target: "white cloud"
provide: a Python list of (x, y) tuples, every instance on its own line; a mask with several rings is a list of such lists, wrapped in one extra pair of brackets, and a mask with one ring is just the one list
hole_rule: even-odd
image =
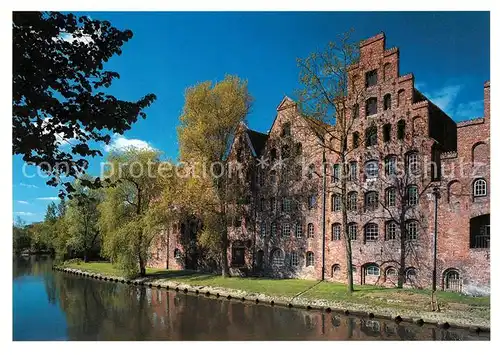
[(29, 204), (29, 202), (27, 201), (21, 200), (17, 200), (18, 203), (23, 204)]
[(122, 150), (129, 147), (133, 147), (138, 149), (153, 150), (155, 149), (147, 142), (139, 139), (129, 139), (119, 134), (115, 133), (112, 138), (110, 144), (105, 146), (104, 148), (106, 152), (117, 150)]
[(424, 95), (428, 97), (433, 103), (439, 107), (448, 114), (452, 114), (454, 107), (456, 99), (458, 95), (462, 88), (462, 85), (451, 85), (442, 88), (438, 90), (431, 93), (424, 93)]
[(39, 197), (35, 199), (40, 200), (45, 200), (56, 201), (60, 199), (59, 197)]
[(460, 103), (457, 107), (455, 114), (456, 118), (472, 119), (479, 117), (483, 117), (484, 113), (484, 100), (478, 100), (476, 101), (472, 101), (464, 103)]
[(30, 184), (21, 183), (19, 184), (21, 187), (32, 188), (38, 188), (38, 186)]
[(37, 214), (30, 212), (24, 212), (20, 211), (22, 212), (14, 212), (14, 214), (21, 216), (33, 216)]

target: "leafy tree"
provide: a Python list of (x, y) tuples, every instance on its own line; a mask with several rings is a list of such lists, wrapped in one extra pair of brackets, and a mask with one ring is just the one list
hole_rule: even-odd
[[(91, 141), (109, 143), (111, 133), (125, 133), (139, 117), (146, 118), (144, 111), (157, 97), (153, 94), (148, 94), (137, 101), (128, 101), (117, 98), (105, 91), (120, 74), (104, 69), (104, 64), (116, 54), (122, 54), (122, 47), (133, 35), (130, 30), (118, 30), (108, 22), (56, 12), (13, 12), (13, 154), (21, 155), (25, 162), (35, 164), (53, 177), (47, 183), (54, 186), (61, 182), (60, 176), (78, 177), (87, 167), (86, 157), (102, 156), (101, 150), (89, 147)], [(67, 181), (65, 190), (70, 190), (71, 184)]]
[(67, 246), (73, 250), (83, 254), (84, 262), (87, 262), (89, 254), (98, 244), (100, 231), (98, 225), (99, 214), (98, 205), (102, 200), (102, 191), (99, 189), (91, 189), (82, 184), (83, 180), (89, 181), (91, 178), (87, 176), (83, 176), (73, 184), (75, 190), (68, 204), (64, 220), (70, 238), (67, 242)]
[(354, 288), (353, 283), (352, 256), (351, 242), (348, 235), (347, 191), (348, 169), (348, 157), (352, 150), (347, 143), (353, 129), (354, 121), (356, 117), (351, 108), (360, 102), (361, 89), (354, 86), (348, 87), (349, 66), (357, 61), (358, 55), (358, 45), (350, 40), (350, 33), (341, 34), (338, 42), (330, 42), (327, 48), (322, 51), (311, 53), (307, 58), (298, 60), (298, 65), (300, 69), (300, 81), (302, 88), (298, 91), (299, 105), (307, 120), (306, 129), (311, 130), (318, 138), (318, 144), (323, 150), (323, 178), (326, 179), (326, 168), (325, 151), (329, 151), (337, 157), (342, 168), (340, 176), (340, 185), (337, 192), (341, 195), (342, 213), (342, 232), (345, 245), (348, 283), (347, 284), (348, 292), (353, 292)]
[[(226, 157), (230, 144), (239, 124), (244, 121), (250, 109), (251, 99), (246, 82), (235, 76), (227, 75), (225, 79), (214, 84), (208, 81), (186, 89), (184, 109), (180, 118), (181, 124), (178, 130), (181, 160), (192, 163), (195, 173), (203, 164), (210, 172), (210, 168), (219, 166), (221, 174), (201, 174), (198, 179), (206, 179), (206, 181), (193, 183), (191, 187), (207, 186), (209, 190), (205, 195), (214, 197), (211, 201), (202, 208), (204, 226), (201, 239), (202, 243), (216, 249), (220, 254), (222, 275), (226, 276), (229, 272), (227, 253), (228, 241), (228, 198), (226, 186), (229, 168), (227, 162)], [(204, 223), (208, 220), (212, 223)]]
[(27, 227), (25, 222), (18, 216), (13, 226), (13, 248), (16, 253), (22, 250), (30, 247), (30, 240)]
[(161, 189), (161, 184), (158, 178), (160, 165), (159, 152), (132, 148), (124, 151), (112, 152), (108, 159), (108, 169), (106, 173), (113, 185), (104, 189), (104, 201), (99, 207), (100, 214), (99, 225), (102, 235), (102, 253), (120, 266), (129, 275), (139, 272), (141, 276), (145, 275), (145, 270), (149, 255), (149, 250), (152, 243), (157, 236), (163, 220), (156, 214), (157, 210), (152, 207)]

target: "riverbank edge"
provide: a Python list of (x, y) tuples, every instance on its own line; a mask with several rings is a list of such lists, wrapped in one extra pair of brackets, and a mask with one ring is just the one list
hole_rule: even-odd
[(80, 269), (54, 266), (54, 270), (109, 282), (118, 282), (130, 285), (161, 288), (178, 292), (191, 293), (198, 295), (203, 294), (207, 297), (225, 298), (229, 300), (249, 301), (258, 304), (267, 304), (273, 306), (278, 306), (336, 313), (370, 318), (389, 319), (398, 323), (402, 322), (420, 325), (427, 324), (436, 326), (445, 329), (451, 328), (466, 329), (472, 332), (490, 332), (490, 321), (475, 319), (471, 321), (464, 318), (456, 318), (452, 319), (441, 313), (427, 312), (420, 313), (415, 311), (405, 310), (400, 312), (390, 308), (380, 308), (370, 305), (365, 307), (359, 304), (353, 304), (342, 301), (332, 301), (320, 299), (315, 299), (296, 297), (283, 297), (252, 293), (242, 290), (208, 286), (198, 286), (172, 281), (165, 278), (161, 279), (146, 276), (141, 278), (129, 279), (123, 277), (113, 276), (92, 272), (84, 271)]

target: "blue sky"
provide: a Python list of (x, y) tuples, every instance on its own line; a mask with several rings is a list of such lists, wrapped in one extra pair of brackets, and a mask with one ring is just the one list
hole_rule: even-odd
[[(167, 156), (174, 158), (178, 155), (176, 128), (183, 104), (185, 88), (207, 80), (218, 81), (226, 74), (235, 74), (248, 80), (250, 91), (255, 101), (248, 119), (250, 128), (264, 132), (268, 130), (275, 116), (277, 107), (284, 95), (292, 96), (298, 87), (298, 73), (296, 59), (322, 48), (338, 34), (354, 28), (354, 40), (368, 38), (382, 31), (386, 34), (386, 47), (400, 47), (400, 74), (414, 73), (416, 86), (456, 121), (482, 116), (483, 108), (483, 83), (490, 78), (490, 18), (487, 12), (239, 12), (206, 13), (129, 12), (109, 13), (90, 12), (86, 14), (96, 19), (109, 20), (116, 28), (133, 30), (134, 36), (123, 48), (123, 54), (110, 60), (107, 67), (120, 73), (121, 78), (113, 83), (110, 91), (119, 98), (135, 100), (150, 92), (155, 93), (159, 99), (147, 110), (148, 118), (137, 122), (123, 137), (115, 137), (111, 143), (118, 147), (129, 144), (148, 145), (161, 150)], [(56, 198), (58, 189), (45, 185), (45, 179), (38, 177), (29, 178), (23, 174), (23, 161), (16, 155), (13, 160), (13, 213), (28, 222), (42, 220), (48, 203)], [(93, 159), (89, 173), (98, 174), (100, 170), (99, 162), (103, 159)], [(35, 169), (26, 169), (30, 175)]]

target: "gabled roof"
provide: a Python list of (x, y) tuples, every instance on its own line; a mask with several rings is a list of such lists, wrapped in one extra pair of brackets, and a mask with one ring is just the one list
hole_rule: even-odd
[(260, 156), (265, 146), (266, 140), (267, 142), (268, 135), (263, 133), (248, 129), (247, 130), (247, 134), (254, 151), (257, 156)]
[(277, 108), (277, 111), (280, 111), (296, 105), (296, 103), (291, 99), (287, 96), (284, 96), (284, 97), (280, 103)]

